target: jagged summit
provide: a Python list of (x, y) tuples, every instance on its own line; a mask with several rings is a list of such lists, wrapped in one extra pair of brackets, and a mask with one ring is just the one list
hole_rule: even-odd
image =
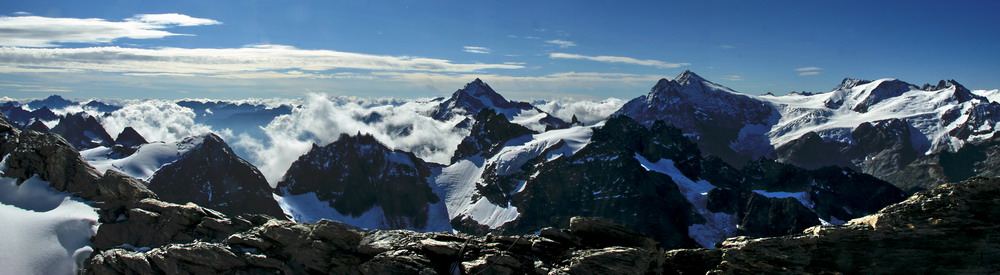
[(112, 146), (113, 140), (96, 118), (85, 113), (81, 113), (69, 114), (60, 118), (59, 123), (51, 129), (51, 132), (59, 135), (66, 139), (69, 143), (79, 150), (92, 148), (100, 146)]
[(850, 78), (844, 78), (841, 83), (836, 88), (835, 86), (834, 90), (839, 90), (850, 89), (860, 85), (871, 83), (873, 81), (860, 79)]
[(193, 202), (199, 205), (213, 208), (228, 215), (236, 215), (245, 213), (264, 214), (277, 218), (284, 218), (284, 213), (271, 195), (272, 189), (260, 171), (250, 163), (237, 156), (221, 137), (213, 133), (186, 138), (177, 144), (179, 155), (176, 161), (166, 164), (156, 171), (149, 181), (148, 188), (157, 194), (162, 200), (175, 203)]
[(450, 230), (447, 218), (433, 213), (446, 213), (437, 195), (433, 192), (429, 179), (436, 164), (427, 163), (416, 157), (413, 153), (392, 149), (378, 141), (372, 134), (360, 133), (353, 135), (342, 133), (337, 140), (324, 146), (313, 145), (309, 152), (299, 157), (290, 167), (274, 191), (288, 207), (289, 214), (298, 222), (315, 222), (323, 218), (341, 220), (363, 228), (404, 229), (433, 231)]
[(131, 147), (139, 145), (148, 143), (148, 141), (133, 128), (131, 127), (125, 127), (115, 140), (115, 143), (127, 147)]
[[(770, 104), (705, 79), (687, 69), (673, 80), (662, 79), (646, 94), (631, 100), (610, 116), (614, 117), (624, 115), (632, 118), (644, 126), (649, 127), (659, 120), (665, 121), (681, 129), (686, 134), (697, 139), (697, 143), (710, 154), (718, 156), (733, 164), (739, 165), (764, 154), (767, 149), (768, 144), (759, 131), (749, 132), (740, 130), (747, 125), (770, 125), (776, 112)], [(742, 156), (747, 154), (755, 156), (751, 157)], [(737, 151), (749, 151), (743, 153)]]
[(509, 120), (518, 122), (539, 132), (550, 129), (556, 129), (568, 127), (568, 123), (545, 112), (526, 102), (510, 101), (505, 98), (480, 79), (476, 78), (475, 80), (467, 84), (462, 88), (453, 93), (451, 97), (440, 103), (436, 109), (431, 113), (431, 117), (438, 120), (448, 120), (457, 115), (469, 117), (470, 119), (483, 109), (491, 109), (506, 116)]
[(676, 77), (675, 77), (674, 81), (682, 85), (688, 85), (697, 82), (708, 81), (690, 70), (686, 70), (680, 74)]
[(32, 101), (27, 104), (29, 106), (35, 109), (43, 107), (47, 107), (51, 109), (58, 109), (73, 105), (77, 105), (79, 103), (72, 101), (68, 100), (58, 95), (52, 95), (44, 99)]

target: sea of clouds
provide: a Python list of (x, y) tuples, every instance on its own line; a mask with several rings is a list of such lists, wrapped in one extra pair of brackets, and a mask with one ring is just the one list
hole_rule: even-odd
[[(277, 116), (273, 120), (259, 122), (259, 131), (234, 130), (223, 120), (200, 119), (194, 110), (178, 105), (176, 100), (106, 101), (124, 107), (111, 113), (103, 113), (90, 108), (71, 106), (55, 111), (60, 114), (66, 113), (85, 112), (98, 118), (111, 136), (116, 136), (126, 127), (132, 127), (149, 141), (175, 142), (190, 136), (215, 133), (222, 137), (236, 153), (256, 166), (273, 186), (278, 183), (293, 162), (310, 150), (313, 144), (321, 146), (334, 142), (343, 133), (351, 135), (362, 133), (371, 134), (388, 147), (411, 152), (426, 161), (447, 164), (461, 140), (468, 135), (468, 130), (454, 127), (465, 118), (459, 116), (447, 121), (438, 121), (428, 116), (441, 100), (424, 99), (364, 98), (310, 94), (303, 99), (284, 99), (225, 101), (236, 104), (245, 103), (265, 106), (272, 108), (282, 105), (292, 106), (291, 114)], [(574, 115), (583, 123), (589, 125), (603, 120), (625, 103), (622, 99), (611, 98), (599, 101), (566, 99), (534, 101), (538, 108), (569, 122)]]

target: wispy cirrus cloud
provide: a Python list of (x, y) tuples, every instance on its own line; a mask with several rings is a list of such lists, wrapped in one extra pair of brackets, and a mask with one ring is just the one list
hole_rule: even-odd
[(231, 78), (298, 78), (303, 77), (324, 78), (323, 71), (339, 69), (350, 69), (380, 71), (472, 72), (489, 69), (519, 69), (525, 67), (518, 64), (485, 64), (481, 63), (467, 64), (455, 63), (449, 60), (406, 56), (387, 56), (329, 50), (311, 50), (279, 45), (252, 45), (239, 48), (169, 48), (147, 49), (112, 47), (66, 48), (34, 48), (8, 47), (0, 48), (0, 67), (9, 72), (91, 72), (124, 73), (135, 75), (207, 76)]
[(463, 49), (464, 52), (474, 53), (481, 54), (487, 54), (491, 53), (491, 49), (487, 48), (488, 47), (474, 46), (464, 46)]
[(795, 68), (794, 71), (799, 71), (798, 75), (801, 76), (813, 76), (818, 75), (822, 73), (823, 68), (810, 66), (811, 67), (805, 67)]
[(173, 25), (182, 26), (191, 26), (212, 25), (221, 24), (221, 22), (215, 20), (202, 18), (197, 18), (182, 14), (174, 13), (169, 13), (165, 14), (140, 14), (125, 20), (131, 22), (141, 22), (161, 26), (169, 26)]
[(549, 57), (553, 59), (578, 59), (595, 61), (609, 63), (619, 63), (654, 67), (659, 68), (678, 68), (678, 67), (690, 65), (690, 63), (675, 63), (649, 59), (638, 59), (630, 57), (616, 56), (590, 56), (566, 53), (550, 53)]
[(543, 41), (546, 43), (558, 46), (560, 48), (567, 48), (577, 46), (575, 42), (563, 40), (557, 40), (559, 39), (555, 40), (551, 40)]
[(124, 38), (137, 39), (154, 39), (172, 36), (187, 35), (170, 32), (161, 29), (178, 26), (192, 26), (222, 24), (219, 21), (201, 18), (197, 18), (181, 14), (171, 13), (169, 14), (142, 14), (120, 21), (108, 21), (104, 19), (92, 18), (60, 18), (36, 16), (0, 16), (0, 46), (29, 47), (55, 47), (59, 43), (109, 43), (115, 40)]
[(742, 75), (724, 75), (726, 76), (722, 76), (721, 79), (729, 81), (741, 81), (745, 80)]

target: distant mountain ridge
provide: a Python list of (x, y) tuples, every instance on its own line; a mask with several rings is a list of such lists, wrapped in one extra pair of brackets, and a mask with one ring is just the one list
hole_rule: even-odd
[[(844, 166), (870, 173), (906, 187), (909, 192), (925, 189), (942, 182), (957, 181), (965, 178), (944, 178), (942, 173), (928, 175), (933, 183), (914, 187), (911, 179), (899, 173), (921, 156), (954, 152), (965, 145), (987, 142), (998, 130), (997, 125), (1000, 120), (1000, 104), (969, 90), (954, 80), (943, 80), (935, 85), (926, 84), (920, 87), (894, 79), (864, 80), (848, 78), (828, 93), (795, 93), (783, 96), (764, 95), (754, 96), (742, 94), (707, 80), (687, 70), (673, 80), (661, 80), (649, 93), (628, 102), (611, 116), (629, 116), (649, 127), (653, 121), (663, 120), (680, 128), (698, 144), (706, 154), (718, 156), (732, 165), (740, 166), (750, 160), (766, 157), (813, 169), (831, 165)], [(953, 169), (947, 164), (933, 164), (944, 170)]]
[(432, 118), (440, 120), (447, 120), (457, 115), (464, 116), (473, 116), (483, 109), (490, 109), (497, 113), (503, 114), (510, 120), (539, 132), (549, 129), (557, 129), (569, 127), (569, 123), (549, 114), (526, 102), (509, 101), (491, 88), (488, 84), (477, 78), (452, 94), (452, 96), (439, 104), (430, 114)]

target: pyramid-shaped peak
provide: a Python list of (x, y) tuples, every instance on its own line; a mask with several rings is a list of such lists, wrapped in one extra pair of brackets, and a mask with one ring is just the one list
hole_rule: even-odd
[(692, 82), (705, 81), (705, 79), (693, 72), (689, 70), (685, 70), (675, 78), (674, 81), (683, 84), (687, 84)]
[(475, 95), (479, 95), (485, 93), (497, 94), (488, 84), (487, 84), (477, 77), (475, 80), (465, 85), (465, 86), (461, 91), (471, 94)]
[(115, 140), (115, 143), (128, 147), (149, 143), (133, 128), (131, 127), (125, 127)]

